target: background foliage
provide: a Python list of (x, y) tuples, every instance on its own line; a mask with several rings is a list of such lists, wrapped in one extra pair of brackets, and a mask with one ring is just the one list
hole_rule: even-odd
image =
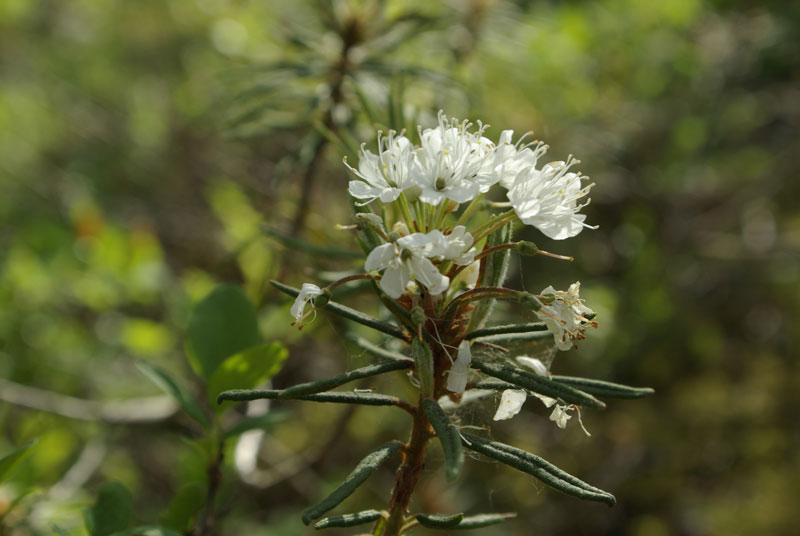
[[(177, 514), (163, 506), (208, 484), (196, 445), (204, 433), (136, 369), (141, 361), (162, 368), (203, 401), (202, 360), (186, 344), (191, 309), (219, 283), (240, 283), (258, 310), (259, 337), (230, 351), (277, 339), (289, 346), (290, 356), (273, 384), (283, 386), (337, 372), (372, 359), (341, 340), (338, 320), (322, 314), (300, 334), (289, 326), (288, 303), (266, 284), (273, 277), (293, 285), (353, 266), (353, 259), (287, 249), (285, 235), (349, 251), (356, 246), (332, 225), (350, 222), (341, 155), (404, 112), (410, 123), (429, 122), (437, 111), (492, 123), (491, 138), (505, 128), (534, 132), (551, 146), (551, 160), (575, 154), (596, 184), (587, 220), (601, 227), (562, 244), (531, 234), (541, 248), (577, 257), (572, 265), (516, 260), (513, 275), (521, 285), (564, 287), (578, 279), (602, 326), (578, 350), (557, 356), (553, 371), (655, 387), (657, 396), (584, 414), (591, 439), (575, 428), (559, 431), (533, 406), (492, 434), (544, 455), (557, 464), (617, 494), (614, 510), (543, 490), (528, 477), (472, 460), (458, 486), (449, 486), (433, 468), (417, 499), (419, 511), (519, 510), (520, 517), (492, 534), (786, 534), (800, 533), (793, 492), (800, 466), (796, 319), (800, 316), (800, 195), (793, 156), (800, 150), (800, 9), (793, 3), (604, 0), (596, 2), (321, 2), (205, 0), (112, 3), (6, 0), (0, 8), (0, 455), (39, 439), (4, 477), (0, 493), (0, 521), (7, 534), (47, 534), (53, 522), (71, 534), (84, 534), (81, 508), (94, 503), (104, 482), (122, 481), (133, 493), (135, 523), (150, 524)], [(261, 439), (257, 468), (226, 466), (218, 503), (220, 534), (299, 534), (299, 511), (334, 487), (358, 456), (408, 425), (389, 410), (355, 410), (283, 403), (290, 416)], [(352, 500), (370, 507), (387, 499), (392, 474), (379, 475)], [(131, 398), (140, 404), (114, 414), (108, 404)], [(462, 416), (464, 425), (487, 422), (489, 411)]]

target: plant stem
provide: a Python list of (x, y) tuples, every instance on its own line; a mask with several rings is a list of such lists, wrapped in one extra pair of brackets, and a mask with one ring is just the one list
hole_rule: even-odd
[(399, 536), (405, 522), (405, 518), (412, 495), (423, 469), (427, 443), (434, 434), (429, 421), (423, 409), (422, 401), (424, 397), (421, 395), (415, 412), (410, 438), (403, 451), (403, 460), (396, 473), (396, 479), (389, 508), (389, 517), (384, 526), (381, 536)]

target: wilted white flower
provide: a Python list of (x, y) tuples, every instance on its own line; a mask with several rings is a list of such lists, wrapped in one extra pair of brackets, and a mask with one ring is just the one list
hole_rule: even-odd
[(511, 418), (519, 413), (527, 397), (525, 390), (509, 389), (503, 391), (498, 408), (493, 418), (494, 421), (506, 420)]
[(304, 317), (304, 311), (306, 306), (309, 301), (313, 301), (314, 298), (323, 294), (322, 289), (316, 285), (308, 283), (304, 283), (295, 301), (290, 310), (290, 314), (298, 321)]
[(437, 231), (438, 235), (431, 233), (415, 233), (404, 236), (395, 241), (378, 246), (368, 255), (365, 264), (366, 272), (386, 269), (380, 281), (380, 288), (395, 300), (404, 294), (409, 283), (415, 281), (424, 285), (430, 294), (437, 295), (445, 291), (449, 285), (449, 278), (440, 273), (436, 266), (429, 259), (441, 256), (441, 233)]
[(414, 160), (413, 145), (405, 136), (394, 136), (394, 131), (389, 131), (387, 138), (382, 138), (381, 133), (378, 134), (378, 154), (373, 154), (362, 145), (358, 171), (345, 162), (345, 165), (356, 175), (362, 179), (349, 181), (349, 191), (352, 196), (358, 199), (367, 199), (363, 204), (367, 204), (379, 198), (385, 204), (397, 199), (403, 190), (411, 186), (408, 178), (409, 170)]
[(450, 391), (456, 393), (463, 393), (466, 387), (468, 376), (468, 372), (471, 361), (471, 353), (469, 341), (462, 340), (458, 348), (457, 358), (452, 364), (447, 377), (447, 383), (446, 388)]
[(578, 205), (579, 200), (587, 195), (592, 185), (581, 187), (582, 176), (578, 173), (568, 172), (569, 168), (579, 161), (572, 159), (567, 162), (554, 162), (547, 164), (540, 170), (530, 166), (520, 172), (508, 193), (508, 198), (521, 221), (537, 228), (549, 238), (560, 240), (575, 236), (581, 232), (584, 227), (589, 227), (584, 221), (586, 216), (577, 212), (590, 201)]
[(570, 286), (568, 291), (556, 291), (551, 285), (541, 291), (541, 296), (553, 295), (552, 303), (542, 305), (536, 314), (547, 326), (549, 330), (553, 333), (556, 345), (561, 350), (568, 350), (574, 345), (574, 341), (585, 338), (583, 334), (588, 326), (597, 327), (596, 323), (588, 319), (587, 316), (593, 317), (594, 313), (591, 309), (584, 305), (584, 301), (579, 297), (580, 282), (575, 282)]
[(415, 164), (410, 174), (412, 181), (422, 189), (418, 199), (428, 204), (438, 205), (447, 199), (460, 203), (471, 201), (479, 194), (487, 192), (501, 178), (494, 172), (493, 159), (495, 144), (482, 135), (485, 127), (479, 123), (477, 132), (468, 132), (472, 124), (467, 121), (459, 122), (455, 119), (448, 120), (440, 111), (438, 127), (420, 131), (421, 146), (416, 152)]

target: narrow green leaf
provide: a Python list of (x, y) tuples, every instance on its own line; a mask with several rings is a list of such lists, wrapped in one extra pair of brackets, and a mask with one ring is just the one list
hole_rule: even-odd
[(381, 512), (376, 510), (366, 510), (361, 512), (328, 517), (322, 519), (314, 524), (313, 527), (318, 530), (323, 529), (330, 528), (351, 527), (372, 522), (382, 517)]
[(190, 317), (187, 332), (187, 354), (192, 365), (198, 374), (207, 380), (226, 358), (246, 349), (256, 345), (260, 342), (257, 314), (253, 305), (249, 299), (237, 285), (221, 285), (216, 288), (193, 308)]
[(34, 439), (21, 446), (0, 458), (0, 482), (3, 482), (15, 465), (26, 456), (30, 448), (36, 444), (37, 439)]
[(609, 398), (628, 399), (632, 399), (641, 398), (655, 393), (654, 389), (647, 387), (635, 387), (593, 379), (565, 376), (551, 375), (550, 379), (556, 382), (565, 384), (574, 387), (590, 394)]
[(510, 333), (493, 335), (480, 337), (476, 342), (503, 345), (503, 344), (536, 341), (553, 337), (551, 331), (529, 331), (531, 332), (517, 333)]
[(420, 381), (422, 393), (426, 396), (432, 396), (434, 385), (434, 368), (433, 357), (431, 349), (427, 342), (415, 337), (412, 343), (412, 355), (417, 375)]
[(208, 418), (200, 405), (186, 389), (163, 370), (156, 366), (146, 362), (140, 361), (137, 366), (141, 372), (157, 386), (176, 400), (181, 408), (190, 416), (203, 426), (207, 428), (210, 424)]
[(458, 526), (454, 527), (455, 529), (466, 530), (485, 527), (503, 522), (509, 519), (515, 518), (518, 514), (514, 513), (490, 513), (488, 514), (481, 514), (465, 517)]
[(111, 482), (105, 484), (100, 488), (97, 499), (92, 507), (83, 510), (84, 520), (88, 531), (91, 536), (108, 536), (116, 532), (124, 530), (129, 523), (132, 513), (132, 496), (129, 490), (119, 482)]
[(589, 394), (564, 384), (553, 381), (545, 377), (508, 365), (487, 362), (480, 359), (473, 358), (471, 363), (473, 367), (491, 376), (530, 390), (543, 395), (562, 400), (568, 403), (576, 404), (597, 409), (606, 407), (604, 403), (593, 396)]
[[(407, 340), (407, 338), (403, 331), (396, 325), (385, 322), (333, 301), (330, 301), (321, 308), (344, 317), (371, 328), (397, 338)], [(299, 290), (281, 283), (273, 280), (271, 284), (281, 291), (291, 296), (295, 297), (299, 294)]]
[(232, 390), (221, 393), (218, 398), (218, 402), (229, 401), (248, 401), (260, 399), (293, 399), (316, 402), (329, 403), (342, 403), (373, 406), (396, 406), (400, 404), (400, 399), (390, 396), (371, 393), (341, 392), (330, 392), (314, 394), (290, 396), (285, 396), (285, 390)]
[(260, 345), (249, 348), (226, 359), (213, 373), (209, 379), (207, 389), (209, 399), (213, 402), (218, 394), (224, 391), (236, 388), (252, 388), (271, 378), (279, 372), (288, 355), (286, 348), (279, 341), (268, 344)]
[(464, 514), (462, 513), (452, 515), (440, 514), (418, 514), (414, 517), (423, 527), (434, 529), (444, 529), (455, 528), (464, 518)]
[(462, 469), (464, 458), (461, 441), (458, 429), (452, 424), (446, 414), (442, 409), (437, 402), (431, 399), (425, 399), (423, 402), (423, 408), (435, 431), (444, 451), (446, 471), (447, 478), (452, 481), (458, 477)]
[[(486, 286), (497, 287), (502, 286), (507, 272), (510, 259), (510, 249), (502, 249), (485, 257), (482, 261), (483, 265), (483, 277), (477, 286), (488, 287)], [(482, 327), (493, 308), (496, 301), (496, 299), (477, 301), (469, 325), (469, 332)], [(485, 247), (488, 248), (511, 241), (512, 225), (508, 223), (487, 236)]]
[(474, 330), (468, 333), (464, 338), (468, 340), (490, 336), (499, 335), (524, 333), (548, 331), (545, 323), (526, 323), (524, 324), (520, 324), (496, 326)]
[(288, 417), (288, 412), (282, 411), (270, 411), (263, 415), (244, 417), (229, 428), (224, 431), (223, 438), (226, 439), (237, 436), (245, 432), (256, 429), (266, 430), (283, 421)]
[(351, 339), (357, 346), (378, 357), (394, 360), (407, 360), (408, 357), (396, 352), (390, 351), (373, 344), (362, 337), (356, 337)]
[(59, 536), (70, 536), (69, 533), (57, 525), (53, 524), (52, 523), (51, 528), (51, 529), (54, 535)]
[(392, 361), (375, 364), (353, 370), (337, 376), (315, 381), (299, 384), (283, 390), (279, 398), (294, 398), (302, 395), (318, 393), (329, 390), (352, 381), (382, 374), (389, 372), (412, 368), (413, 364), (412, 360), (405, 360), (403, 361)]
[(402, 446), (401, 442), (393, 441), (382, 445), (369, 453), (345, 479), (342, 484), (338, 487), (321, 502), (305, 510), (302, 515), (303, 522), (307, 525), (328, 511), (335, 507), (355, 491), (378, 467), (383, 462)]
[(526, 451), (498, 442), (491, 441), (485, 438), (465, 433), (463, 439), (465, 447), (479, 453), (534, 476), (546, 484), (565, 493), (582, 499), (601, 502), (612, 506), (616, 504), (616, 499), (612, 494), (590, 485), (569, 474), (543, 459)]

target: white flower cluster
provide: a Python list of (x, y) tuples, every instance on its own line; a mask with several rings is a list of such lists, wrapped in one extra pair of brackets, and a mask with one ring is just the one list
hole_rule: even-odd
[(512, 144), (513, 130), (502, 131), (498, 145), (482, 135), (486, 127), (479, 123), (477, 131), (470, 132), (471, 123), (446, 118), (440, 111), (438, 127), (419, 131), (420, 146), (416, 147), (404, 136), (390, 132), (386, 138), (378, 135), (378, 153), (374, 154), (363, 146), (357, 170), (345, 163), (360, 180), (349, 181), (350, 195), (366, 204), (379, 199), (385, 203), (395, 201), (403, 192), (427, 205), (437, 206), (448, 200), (458, 203), (466, 203), (487, 192), (497, 183), (508, 189), (507, 198), (522, 222), (536, 227), (548, 237), (559, 240), (575, 236), (585, 227), (585, 216), (577, 212), (589, 202), (580, 204), (579, 200), (587, 195), (592, 185), (582, 186), (582, 175), (568, 170), (579, 161), (553, 162), (537, 169), (538, 160), (547, 151), (547, 146), (537, 142), (529, 144)]
[[(487, 236), (508, 223), (518, 222), (535, 227), (550, 239), (561, 240), (578, 235), (587, 226), (584, 215), (578, 212), (590, 201), (586, 198), (592, 185), (583, 185), (584, 177), (571, 169), (579, 162), (571, 157), (565, 162), (539, 163), (548, 147), (540, 142), (523, 143), (524, 136), (514, 144), (512, 130), (502, 131), (497, 144), (484, 135), (487, 127), (478, 122), (476, 129), (470, 122), (447, 118), (440, 111), (437, 127), (418, 130), (418, 145), (401, 133), (391, 132), (377, 135), (377, 153), (362, 146), (357, 169), (345, 164), (357, 178), (349, 182), (349, 191), (362, 207), (380, 200), (381, 208), (358, 215), (356, 228), (372, 232), (363, 236), (365, 241), (372, 244), (364, 265), (364, 273), (343, 278), (324, 289), (305, 283), (291, 311), (298, 323), (312, 313), (305, 311), (307, 304), (319, 306), (327, 302), (331, 290), (343, 282), (357, 278), (376, 279), (382, 292), (407, 310), (423, 309), (423, 320), (414, 322), (420, 339), (428, 317), (433, 328), (446, 317), (466, 325), (471, 301), (498, 297), (525, 297), (552, 333), (559, 350), (569, 350), (592, 322), (594, 314), (579, 297), (580, 283), (573, 283), (566, 292), (548, 286), (536, 297), (499, 286), (476, 286), (477, 281), (484, 268), (483, 261), (493, 250), (515, 248), (523, 254), (544, 254), (558, 258), (570, 258), (539, 251), (534, 245), (523, 241), (488, 245)], [(467, 388), (471, 362), (470, 344), (459, 331), (445, 325), (446, 343), (437, 331), (429, 336), (438, 341), (452, 364), (447, 372), (446, 390), (460, 395)], [(521, 389), (505, 390), (495, 420), (507, 419), (518, 413), (529, 392)], [(549, 407), (554, 407), (550, 418), (563, 429), (576, 407), (537, 395)], [(521, 356), (517, 362), (545, 376), (548, 369), (538, 360)], [(506, 200), (499, 202), (482, 201), (494, 186), (505, 189)], [(486, 215), (486, 209), (502, 207), (506, 212)]]

